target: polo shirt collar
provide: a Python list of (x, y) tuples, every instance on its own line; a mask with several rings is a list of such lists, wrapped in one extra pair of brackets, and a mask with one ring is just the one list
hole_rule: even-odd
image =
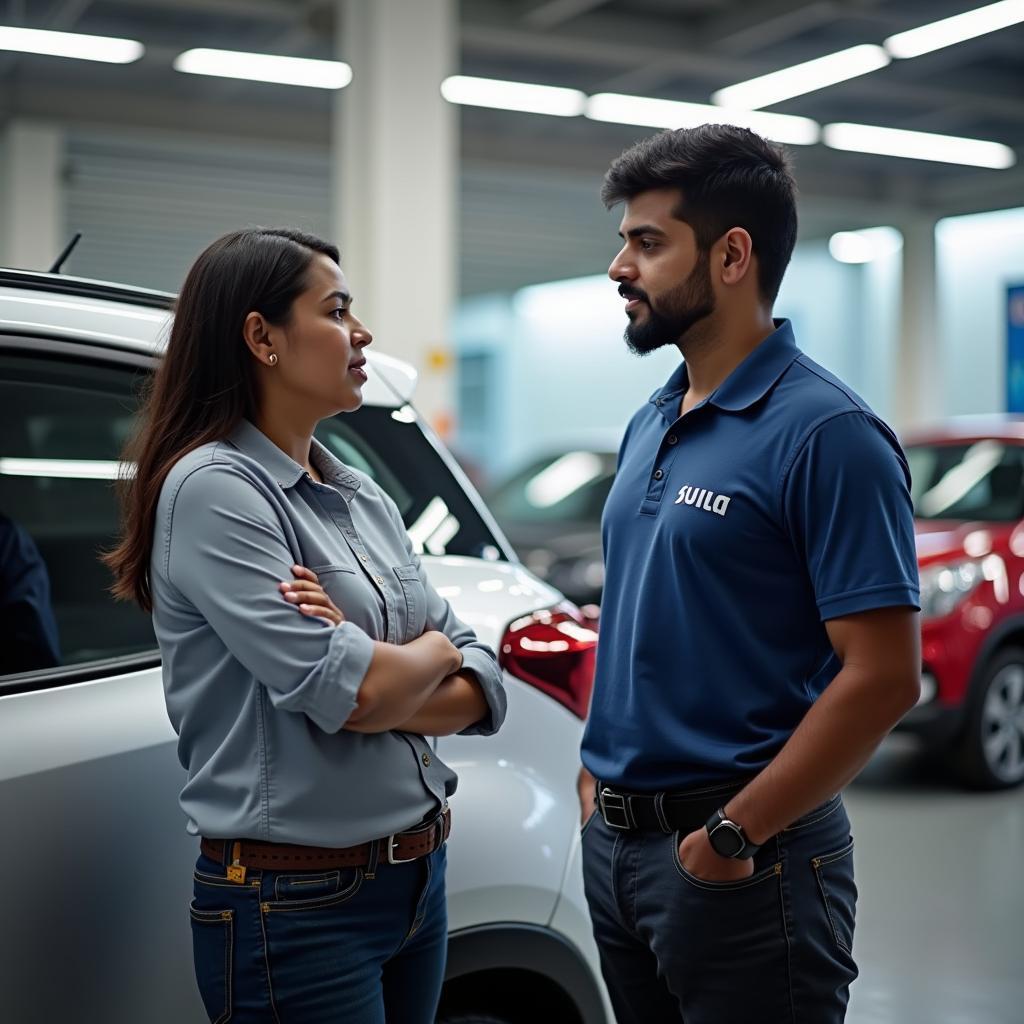
[[(742, 411), (753, 405), (765, 395), (799, 355), (790, 320), (774, 320), (776, 330), (757, 346), (732, 372), (707, 399), (706, 403), (727, 411)], [(677, 403), (690, 386), (685, 361), (674, 372), (664, 387), (652, 396), (651, 402), (661, 409), (667, 406), (670, 410), (677, 411)]]
[[(258, 461), (277, 481), (282, 488), (287, 489), (293, 487), (306, 476), (306, 469), (287, 455), (250, 421), (243, 418), (226, 439), (244, 454)], [(359, 480), (314, 437), (311, 449), (311, 461), (326, 483), (335, 486), (349, 497), (359, 488)]]

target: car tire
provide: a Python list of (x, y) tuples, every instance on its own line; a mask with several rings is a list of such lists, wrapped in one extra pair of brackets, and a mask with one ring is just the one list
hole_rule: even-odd
[(991, 790), (1010, 788), (1024, 782), (1024, 647), (1007, 647), (997, 652), (986, 665), (973, 691), (969, 705), (965, 730), (958, 743), (956, 760), (959, 776), (972, 788)]

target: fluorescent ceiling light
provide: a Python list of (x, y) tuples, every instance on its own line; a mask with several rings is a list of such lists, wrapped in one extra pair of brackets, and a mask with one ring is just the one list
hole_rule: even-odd
[(895, 58), (911, 58), (1024, 22), (1024, 0), (1002, 0), (995, 3), (969, 11), (891, 36), (884, 41), (885, 49)]
[(712, 95), (713, 102), (720, 105), (746, 109), (758, 109), (878, 70), (891, 62), (890, 56), (881, 46), (867, 44), (860, 45), (745, 81), (719, 90)]
[(1013, 150), (1000, 143), (935, 134), (848, 123), (835, 123), (824, 126), (823, 140), (827, 146), (835, 149), (998, 169), (1006, 169), (1016, 164), (1016, 156)]
[(903, 241), (902, 234), (893, 227), (884, 226), (854, 231), (846, 231), (833, 234), (829, 241), (829, 251), (833, 258), (840, 262), (854, 264), (862, 264), (899, 251), (902, 247)]
[(336, 90), (344, 88), (352, 81), (352, 70), (345, 62), (213, 49), (199, 48), (186, 51), (174, 58), (173, 67), (179, 72), (209, 76)]
[(0, 50), (37, 54), (120, 64), (133, 63), (144, 54), (146, 48), (138, 41), (127, 39), (5, 26), (0, 26)]
[(585, 93), (574, 89), (457, 75), (445, 79), (441, 86), (442, 96), (451, 103), (557, 116), (572, 117), (583, 113), (586, 97)]
[(777, 142), (800, 145), (813, 145), (819, 141), (821, 130), (817, 122), (807, 118), (748, 110), (739, 110), (706, 104), (698, 104), (611, 93), (601, 93), (590, 97), (585, 112), (587, 117), (594, 120), (642, 126), (678, 129), (693, 127), (708, 123), (726, 123), (750, 129)]

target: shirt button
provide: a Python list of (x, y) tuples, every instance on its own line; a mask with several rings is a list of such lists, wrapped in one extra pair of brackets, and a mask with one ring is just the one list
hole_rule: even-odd
[(422, 758), (422, 762), (426, 768), (431, 765), (431, 758), (429, 753), (423, 753)]
[(375, 581), (378, 585), (382, 586), (384, 583), (384, 579), (380, 576), (376, 576)]
[(664, 474), (662, 470), (658, 468), (653, 475), (655, 480), (660, 480), (663, 478)]
[(676, 435), (669, 435), (666, 442), (670, 445), (675, 445), (678, 439)]
[(364, 554), (362, 554), (361, 556), (360, 554), (360, 559), (364, 562), (368, 562), (368, 556)]

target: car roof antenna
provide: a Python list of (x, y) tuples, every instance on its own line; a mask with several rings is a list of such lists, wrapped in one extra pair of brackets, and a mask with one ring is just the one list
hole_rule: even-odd
[(55, 274), (59, 274), (62, 266), (74, 249), (82, 236), (82, 232), (77, 232), (50, 268), (48, 273)]

